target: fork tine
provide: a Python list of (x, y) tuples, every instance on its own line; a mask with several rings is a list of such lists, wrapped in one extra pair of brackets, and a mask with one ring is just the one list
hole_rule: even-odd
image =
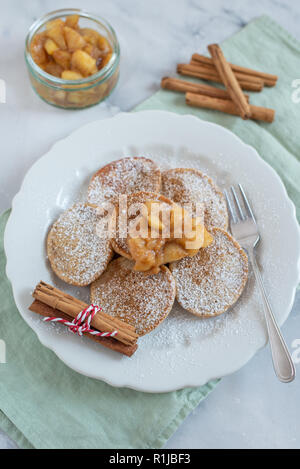
[(229, 210), (230, 216), (232, 220), (233, 223), (237, 223), (238, 219), (236, 215), (236, 213), (231, 202), (230, 198), (226, 189), (225, 188), (224, 193), (227, 203), (227, 205)]
[(231, 186), (231, 191), (233, 195), (235, 203), (238, 208), (238, 210), (240, 214), (241, 219), (244, 221), (246, 218), (241, 205), (237, 194), (235, 190), (234, 186)]
[(243, 197), (243, 201), (248, 212), (251, 217), (254, 221), (256, 221), (249, 202), (245, 194), (245, 192), (241, 184), (238, 184), (239, 189), (242, 196)]

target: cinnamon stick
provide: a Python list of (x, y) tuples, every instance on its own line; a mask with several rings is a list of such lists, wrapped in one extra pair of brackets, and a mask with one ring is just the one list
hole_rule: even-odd
[[(202, 64), (199, 63), (191, 60), (190, 64), (185, 64), (190, 66), (189, 67), (189, 68), (195, 71), (199, 70), (205, 73), (210, 73), (213, 75), (215, 75), (221, 79), (221, 77), (218, 71), (214, 65)], [(238, 81), (247, 81), (250, 83), (256, 84), (262, 87), (263, 89), (264, 84), (263, 80), (260, 78), (254, 76), (246, 75), (242, 74), (238, 72), (233, 72)]]
[[(266, 73), (244, 67), (228, 62), (234, 72), (237, 72), (245, 76), (245, 79), (251, 76), (253, 76), (263, 80), (264, 85), (271, 87), (276, 85), (278, 79), (277, 75)], [(197, 63), (202, 65), (206, 65), (214, 67), (214, 64), (212, 59), (203, 55), (196, 53), (192, 55), (192, 59), (191, 63)]]
[[(86, 303), (85, 303), (78, 299), (52, 286), (41, 281), (36, 288), (37, 289), (35, 290), (40, 289), (42, 292), (45, 288), (47, 293), (51, 292), (60, 298), (62, 296), (67, 302), (68, 300), (72, 303), (76, 303), (81, 309), (82, 311), (87, 306)], [(123, 327), (134, 332), (135, 332), (135, 327), (117, 318), (113, 318), (105, 313), (101, 311), (101, 315), (111, 320), (113, 319), (114, 323), (118, 324)]]
[[(228, 114), (240, 116), (239, 111), (234, 103), (231, 101), (218, 98), (214, 98), (198, 94), (190, 93), (186, 93), (186, 103), (191, 106), (209, 109), (221, 111)], [(275, 115), (275, 111), (272, 109), (250, 105), (251, 115), (251, 119), (256, 120), (262, 121), (270, 123), (273, 122)]]
[(208, 45), (208, 49), (212, 57), (213, 62), (228, 92), (236, 106), (240, 114), (243, 119), (247, 119), (251, 117), (251, 112), (249, 103), (247, 102), (237, 79), (235, 75), (227, 61), (220, 47), (216, 44)]
[[(131, 345), (126, 345), (122, 343), (117, 341), (113, 338), (107, 337), (97, 337), (87, 333), (84, 333), (85, 336), (92, 340), (109, 349), (113, 350), (126, 356), (130, 357), (134, 354), (138, 347), (137, 344)], [(61, 317), (69, 321), (72, 321), (73, 317), (70, 316), (41, 302), (36, 299), (29, 308), (29, 310), (40, 315), (44, 317)]]
[[(32, 296), (37, 300), (53, 308), (66, 314), (74, 319), (82, 311), (89, 306), (85, 303), (43, 282), (40, 282), (35, 289)], [(136, 343), (138, 336), (135, 331), (134, 327), (116, 318), (114, 318), (102, 312), (98, 312), (91, 322), (92, 327), (102, 332), (113, 332), (117, 329), (118, 333), (115, 337), (116, 340), (128, 345)]]
[[(190, 92), (198, 94), (198, 93), (203, 95), (220, 98), (222, 99), (231, 100), (231, 98), (227, 91), (216, 87), (202, 84), (194, 83), (191, 82), (169, 77), (164, 77), (161, 82), (161, 86), (162, 88), (183, 93)], [(248, 102), (249, 100), (249, 96), (245, 95)]]
[[(219, 75), (215, 70), (213, 71), (207, 67), (196, 66), (189, 64), (178, 64), (177, 68), (177, 72), (182, 75), (189, 76), (202, 79), (204, 80), (211, 81), (224, 84)], [(260, 78), (252, 77), (252, 81), (247, 81), (247, 78), (240, 78), (238, 75), (237, 79), (242, 89), (250, 91), (254, 91), (258, 92), (263, 89), (263, 82)]]

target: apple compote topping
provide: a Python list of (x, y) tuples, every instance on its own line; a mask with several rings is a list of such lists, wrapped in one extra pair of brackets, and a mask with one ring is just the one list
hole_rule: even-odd
[(201, 247), (206, 247), (214, 240), (198, 217), (193, 217), (183, 208), (176, 204), (169, 205), (158, 201), (150, 201), (145, 203), (141, 214), (133, 225), (130, 227), (127, 241), (130, 253), (135, 262), (134, 270), (145, 272), (149, 274), (158, 273), (161, 265), (170, 263), (188, 256), (195, 256)]
[(32, 57), (36, 64), (49, 74), (67, 80), (77, 80), (94, 75), (110, 61), (113, 52), (110, 44), (107, 39), (92, 28), (79, 28), (79, 15), (68, 16), (65, 21), (60, 18), (48, 22), (44, 31), (36, 34), (32, 40), (30, 49)]

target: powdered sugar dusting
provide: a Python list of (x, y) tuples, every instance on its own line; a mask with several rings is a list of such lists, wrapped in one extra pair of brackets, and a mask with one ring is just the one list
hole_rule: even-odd
[(226, 203), (225, 199), (222, 193), (218, 190), (209, 177), (194, 169), (175, 169), (166, 171), (162, 175), (162, 194), (180, 205), (193, 204), (194, 210), (196, 204), (202, 203), (204, 206), (204, 220), (207, 228), (216, 227), (227, 229), (228, 223), (228, 217)]
[(177, 286), (177, 298), (180, 304), (187, 310), (199, 315), (208, 316), (213, 316), (221, 314), (236, 302), (244, 287), (247, 279), (248, 267), (246, 255), (242, 252), (240, 248), (228, 234), (218, 229), (213, 229), (212, 233), (214, 240), (210, 246), (204, 249), (200, 249), (199, 253), (193, 258), (185, 258), (171, 265), (171, 269), (172, 273), (175, 277)]
[(88, 202), (98, 204), (111, 199), (121, 194), (128, 194), (142, 191), (155, 192), (159, 192), (161, 181), (160, 171), (152, 160), (141, 157), (142, 158), (125, 158), (111, 163), (103, 168), (95, 174), (90, 183), (88, 190)]
[(96, 232), (96, 227), (100, 220), (96, 209), (83, 203), (78, 203), (68, 210), (64, 212), (53, 226), (49, 234), (47, 246), (49, 260), (54, 271), (62, 280), (75, 285), (88, 285), (100, 275), (105, 269), (112, 256), (112, 250), (110, 246), (109, 240), (100, 238)]

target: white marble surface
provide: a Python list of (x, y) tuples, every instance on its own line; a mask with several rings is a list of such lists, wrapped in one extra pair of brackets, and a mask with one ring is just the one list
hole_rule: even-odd
[[(0, 76), (7, 83), (7, 104), (0, 104), (0, 126), (1, 145), (0, 168), (0, 212), (9, 207), (13, 196), (18, 190), (23, 177), (34, 161), (47, 151), (54, 142), (85, 123), (117, 112), (129, 110), (157, 90), (162, 76), (174, 71), (177, 62), (186, 61), (194, 50), (203, 51), (208, 43), (221, 41), (236, 32), (251, 19), (262, 14), (269, 14), (299, 40), (300, 3), (292, 0), (232, 0), (228, 3), (223, 0), (180, 0), (176, 2), (171, 0), (144, 2), (136, 0), (105, 0), (65, 1), (51, 0), (0, 0), (0, 37), (1, 41)], [(109, 20), (117, 30), (123, 52), (121, 81), (117, 89), (106, 104), (85, 111), (67, 112), (47, 106), (33, 94), (28, 81), (23, 57), (24, 37), (33, 20), (44, 13), (59, 7), (83, 7), (89, 11), (96, 12)], [(186, 420), (168, 442), (166, 448), (300, 448), (300, 408), (299, 404), (300, 378), (290, 385), (282, 385), (276, 381), (272, 369), (269, 350), (265, 348), (250, 363), (237, 373), (224, 379), (217, 388)], [(300, 298), (299, 294), (291, 315), (283, 330), (289, 345), (300, 336), (299, 318)], [(15, 444), (0, 432), (0, 448), (12, 448)]]

